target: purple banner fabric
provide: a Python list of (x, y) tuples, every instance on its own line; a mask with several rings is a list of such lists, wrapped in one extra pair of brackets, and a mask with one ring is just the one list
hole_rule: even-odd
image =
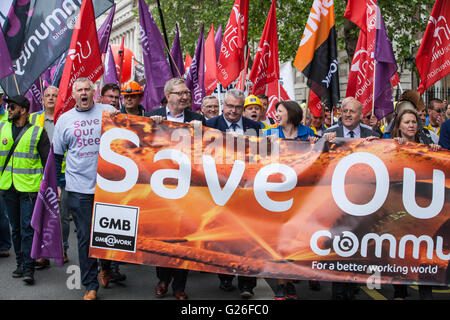
[[(75, 23), (82, 1), (52, 0), (39, 1), (19, 0), (11, 7), (4, 25), (4, 35), (15, 69), (15, 76), (9, 75), (0, 80), (1, 88), (10, 96), (26, 93), (40, 75), (62, 55), (69, 48)], [(107, 10), (114, 4), (114, 0), (92, 0), (96, 18)]]
[(374, 111), (375, 116), (380, 119), (393, 112), (394, 110), (391, 84), (390, 80), (397, 70), (396, 62), (392, 47), (386, 31), (380, 8), (377, 6), (376, 29), (375, 50), (374, 55), (376, 65), (375, 66)]
[(107, 52), (109, 43), (110, 36), (112, 28), (113, 20), (115, 12), (116, 5), (115, 3), (112, 7), (108, 16), (100, 28), (99, 27), (98, 34), (99, 44), (100, 54), (103, 54)]
[(33, 213), (31, 224), (34, 231), (33, 241), (31, 255), (32, 259), (45, 258), (50, 258), (54, 259), (57, 265), (63, 267), (63, 250), (60, 219), (59, 213), (58, 196), (55, 161), (54, 160), (53, 145), (51, 145), (43, 177)]
[(114, 83), (118, 85), (119, 85), (119, 82), (116, 67), (110, 44), (108, 48), (105, 58), (104, 80), (104, 84), (110, 83)]
[(3, 31), (0, 26), (0, 62), (1, 60), (0, 67), (0, 79), (1, 79), (9, 75), (14, 73), (14, 68), (13, 70), (12, 62), (8, 49), (4, 36)]
[(192, 100), (192, 110), (195, 111), (199, 110), (201, 107), (202, 101), (206, 94), (204, 84), (205, 59), (204, 48), (204, 24), (202, 27), (199, 37), (194, 57), (187, 76), (186, 79), (186, 86), (191, 90)]
[(216, 32), (215, 37), (215, 42), (216, 58), (217, 63), (220, 55), (220, 51), (222, 42), (222, 26), (220, 25)]
[(184, 61), (182, 51), (180, 40), (178, 25), (177, 23), (176, 28), (176, 33), (172, 46), (170, 53), (172, 57), (174, 63), (174, 69), (175, 69), (173, 73), (176, 77), (180, 77), (181, 78), (185, 73)]
[(41, 89), (41, 78), (38, 78), (33, 84), (30, 88), (25, 95), (30, 102), (30, 108), (29, 113), (37, 112), (43, 110), (43, 103), (42, 101), (44, 88)]
[(172, 78), (172, 74), (170, 65), (164, 53), (165, 47), (165, 42), (153, 18), (148, 9), (148, 7), (144, 0), (139, 0), (139, 18), (141, 31), (140, 31), (143, 54), (143, 60), (145, 69), (146, 85), (144, 89), (144, 96), (142, 104), (148, 112), (149, 111), (160, 107), (164, 94), (164, 86), (167, 81)]

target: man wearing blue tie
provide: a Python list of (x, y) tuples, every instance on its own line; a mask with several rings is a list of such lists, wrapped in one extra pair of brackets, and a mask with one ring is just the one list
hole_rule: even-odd
[[(217, 129), (224, 132), (228, 132), (232, 131), (238, 134), (242, 134), (258, 136), (261, 125), (257, 122), (242, 116), (244, 107), (245, 94), (240, 90), (232, 89), (226, 92), (223, 108), (223, 113), (216, 117), (210, 119), (206, 121), (206, 126)], [(240, 294), (243, 299), (249, 299), (254, 295), (253, 290), (256, 286), (258, 280), (254, 277), (238, 276), (238, 287), (240, 291)], [(224, 291), (231, 291), (236, 288), (231, 284), (234, 277), (235, 276), (226, 274), (219, 274), (220, 284), (220, 289)]]
[(379, 134), (363, 124), (361, 126), (362, 112), (362, 105), (359, 101), (352, 97), (348, 97), (343, 100), (342, 105), (342, 122), (339, 123), (331, 127), (325, 131), (324, 136), (329, 140), (335, 137), (352, 138), (365, 138), (373, 136), (379, 138)]

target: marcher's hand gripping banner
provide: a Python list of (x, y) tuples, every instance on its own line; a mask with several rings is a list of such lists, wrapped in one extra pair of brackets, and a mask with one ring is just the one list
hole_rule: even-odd
[(400, 145), (394, 140), (337, 139), (330, 143), (322, 139), (315, 144), (305, 141), (237, 136), (206, 127), (194, 128), (188, 125), (165, 121), (157, 126), (151, 119), (121, 114), (111, 118), (104, 113), (91, 237), (90, 256), (134, 263), (260, 277), (367, 282), (376, 277), (379, 283), (395, 283), (448, 284), (447, 271), (450, 254), (450, 204), (450, 153), (446, 151), (431, 151), (428, 146), (412, 143)]

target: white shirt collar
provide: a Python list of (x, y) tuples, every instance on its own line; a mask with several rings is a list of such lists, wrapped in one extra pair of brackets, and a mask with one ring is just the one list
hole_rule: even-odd
[(355, 132), (354, 133), (354, 138), (360, 138), (361, 136), (361, 132), (360, 125), (357, 126), (357, 127), (352, 130), (349, 130), (347, 127), (343, 126), (343, 134), (345, 138), (349, 138), (351, 137), (349, 133), (351, 131)]

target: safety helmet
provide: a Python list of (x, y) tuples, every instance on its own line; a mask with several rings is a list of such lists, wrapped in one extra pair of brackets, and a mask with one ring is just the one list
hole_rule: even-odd
[(121, 95), (126, 95), (143, 94), (144, 92), (143, 88), (135, 81), (129, 81), (123, 85), (121, 91)]
[(254, 105), (258, 105), (262, 110), (263, 106), (260, 99), (257, 96), (253, 95), (249, 95), (245, 100), (244, 105), (244, 110), (247, 106)]

